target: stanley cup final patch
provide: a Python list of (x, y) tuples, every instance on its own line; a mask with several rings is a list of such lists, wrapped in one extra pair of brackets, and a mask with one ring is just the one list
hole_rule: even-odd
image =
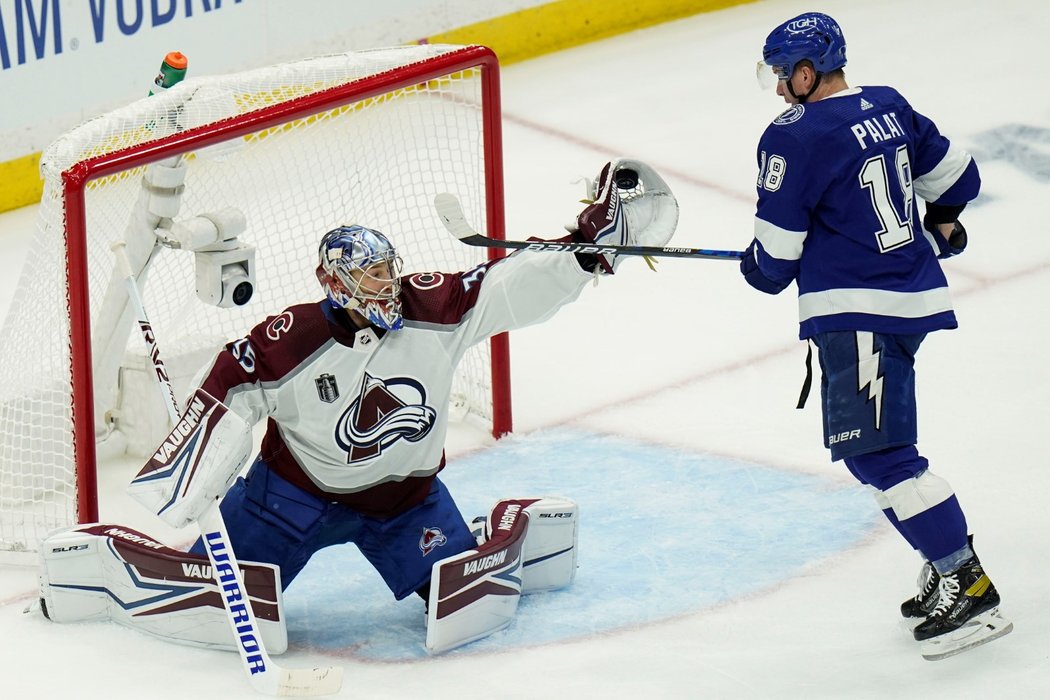
[(336, 379), (333, 375), (325, 373), (315, 379), (315, 383), (320, 400), (327, 403), (331, 403), (338, 399), (339, 393)]

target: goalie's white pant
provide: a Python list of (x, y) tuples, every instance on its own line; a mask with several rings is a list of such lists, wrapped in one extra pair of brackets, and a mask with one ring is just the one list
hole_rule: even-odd
[(560, 497), (546, 497), (537, 499), (510, 499), (498, 501), (486, 521), (485, 541), (476, 548), (435, 563), (432, 571), (428, 609), (426, 649), (431, 653), (440, 653), (481, 638), (507, 626), (513, 620), (521, 594), (552, 590), (570, 585), (574, 579), (577, 564), (578, 508), (573, 500)]
[[(93, 620), (112, 620), (120, 624), (175, 642), (233, 651), (237, 649), (218, 585), (214, 582), (208, 558), (174, 550), (133, 529), (119, 525), (91, 524), (54, 531), (41, 543), (39, 580), (41, 604), (46, 617), (55, 622), (75, 622)], [(258, 622), (265, 647), (270, 654), (281, 654), (287, 649), (287, 635), (277, 566), (241, 561), (241, 567), (250, 604)]]

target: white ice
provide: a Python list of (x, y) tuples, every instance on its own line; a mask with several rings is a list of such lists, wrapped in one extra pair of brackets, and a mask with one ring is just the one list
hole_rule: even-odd
[[(673, 581), (679, 591), (729, 587), (729, 599), (654, 622), (630, 624), (550, 643), (510, 644), (503, 650), (391, 661), (296, 646), (279, 661), (288, 666), (340, 663), (347, 668), (342, 698), (931, 698), (1050, 698), (1050, 476), (1042, 434), (1049, 424), (1050, 368), (1044, 355), (1050, 333), (1045, 305), (1050, 289), (1050, 244), (1042, 204), (1050, 200), (1050, 99), (1042, 69), (1050, 12), (1039, 0), (962, 3), (945, 0), (826, 1), (819, 6), (788, 0), (756, 3), (646, 29), (506, 68), (503, 73), (508, 231), (515, 235), (554, 235), (577, 209), (573, 177), (593, 174), (608, 158), (626, 154), (646, 160), (666, 175), (682, 206), (677, 245), (740, 249), (751, 237), (756, 139), (782, 103), (755, 87), (754, 65), (768, 29), (798, 12), (817, 8), (838, 18), (848, 38), (850, 84), (891, 84), (978, 158), (984, 180), (983, 196), (962, 216), (972, 236), (968, 252), (946, 263), (961, 329), (931, 335), (919, 355), (920, 448), (958, 493), (983, 561), (1003, 596), (1002, 611), (1016, 623), (1012, 635), (941, 663), (924, 661), (897, 621), (897, 604), (912, 592), (919, 559), (881, 519), (845, 549), (818, 558), (774, 584), (754, 589), (751, 579), (764, 573), (764, 561), (745, 561), (704, 578)], [(819, 408), (793, 409), (804, 368), (793, 294), (769, 297), (749, 289), (729, 262), (667, 259), (654, 275), (636, 261), (542, 326), (512, 334), (516, 440), (541, 438), (554, 428), (609, 434), (678, 452), (752, 463), (847, 490), (854, 485), (842, 465), (830, 463), (821, 442)], [(234, 655), (169, 645), (112, 624), (55, 625), (22, 610), (35, 595), (33, 568), (0, 568), (0, 694), (5, 698), (253, 698)], [(684, 508), (650, 526), (616, 533), (639, 540), (677, 538), (685, 555), (701, 559), (717, 531)], [(0, 295), (9, 300), (36, 212), (33, 207), (0, 215)], [(447, 472), (452, 479), (458, 464), (494, 448), (483, 435), (456, 435)], [(592, 475), (628, 513), (650, 506), (631, 492), (617, 492), (618, 474), (614, 469)], [(588, 604), (614, 620), (618, 610), (596, 589)], [(810, 513), (787, 509), (785, 530), (808, 525)], [(637, 560), (617, 560), (614, 546), (602, 566), (640, 568)], [(105, 503), (103, 517), (140, 518)], [(655, 584), (667, 572), (641, 566)], [(395, 605), (389, 598), (375, 597), (376, 611)], [(114, 476), (103, 485), (115, 491), (123, 484)]]

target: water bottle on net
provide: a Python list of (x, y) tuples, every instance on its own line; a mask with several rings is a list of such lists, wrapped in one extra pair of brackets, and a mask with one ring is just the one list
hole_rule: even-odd
[(173, 86), (184, 79), (187, 71), (188, 60), (185, 55), (177, 51), (171, 51), (165, 57), (149, 93), (150, 96), (161, 93)]

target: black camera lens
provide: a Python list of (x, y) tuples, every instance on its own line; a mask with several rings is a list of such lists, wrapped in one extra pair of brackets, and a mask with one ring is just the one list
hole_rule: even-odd
[(232, 295), (232, 301), (237, 306), (241, 306), (249, 302), (253, 294), (254, 288), (250, 281), (241, 281), (234, 289)]

